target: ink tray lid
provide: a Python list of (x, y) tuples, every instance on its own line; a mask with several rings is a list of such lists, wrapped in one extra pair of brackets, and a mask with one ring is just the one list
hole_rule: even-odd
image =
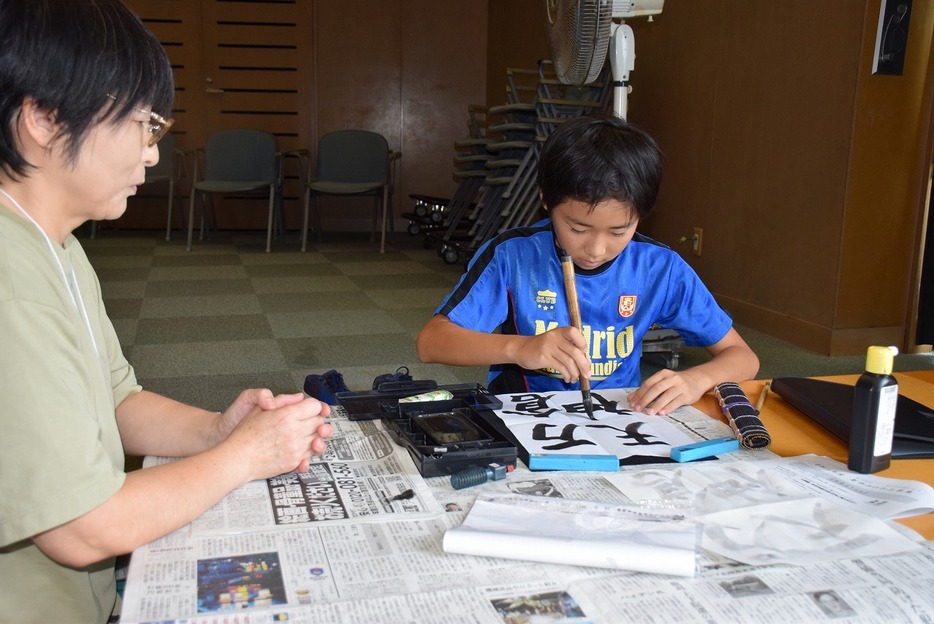
[(381, 384), (377, 390), (337, 392), (337, 402), (346, 412), (349, 420), (367, 420), (378, 419), (394, 412), (399, 404), (400, 399), (435, 390), (448, 390), (452, 395), (452, 400), (458, 401), (460, 405), (469, 406), (479, 411), (500, 409), (503, 403), (494, 395), (490, 394), (486, 388), (479, 384), (465, 384), (437, 385), (433, 380), (416, 380), (389, 384)]

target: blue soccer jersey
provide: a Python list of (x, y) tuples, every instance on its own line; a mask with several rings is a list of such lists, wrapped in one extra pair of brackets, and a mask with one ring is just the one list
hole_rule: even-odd
[[(674, 251), (637, 233), (623, 251), (612, 261), (588, 272), (575, 266), (577, 288), (584, 335), (588, 344), (592, 363), (591, 388), (639, 387), (641, 341), (653, 324), (679, 332), (686, 345), (708, 347), (724, 337), (733, 323), (689, 265)], [(514, 228), (490, 240), (478, 250), (454, 290), (436, 310), (459, 326), (487, 333), (497, 332), (534, 336), (556, 327), (570, 325), (561, 264), (550, 219), (531, 226)], [(530, 391), (534, 392), (578, 389), (578, 383), (567, 384), (555, 370), (526, 370), (514, 365), (496, 365), (491, 367), (487, 386), (495, 393)]]

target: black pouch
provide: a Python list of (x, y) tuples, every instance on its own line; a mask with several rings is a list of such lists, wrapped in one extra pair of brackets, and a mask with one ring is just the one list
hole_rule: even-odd
[(380, 375), (374, 378), (372, 389), (375, 390), (379, 390), (381, 385), (388, 383), (412, 381), (413, 377), (409, 374), (409, 370), (406, 366), (402, 366), (397, 369), (395, 373), (388, 373)]

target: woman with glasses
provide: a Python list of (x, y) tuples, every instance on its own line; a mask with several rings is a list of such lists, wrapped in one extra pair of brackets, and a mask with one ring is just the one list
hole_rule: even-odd
[[(89, 220), (117, 219), (159, 155), (156, 142), (169, 128), (174, 85), (170, 66), (160, 43), (119, 0), (0, 0), (0, 323), (3, 347), (0, 351), (0, 577), (0, 622), (107, 622), (115, 605), (114, 558), (192, 521), (245, 482), (307, 468), (311, 457), (324, 452), (333, 428), (325, 422), (329, 407), (301, 394), (274, 396), (268, 389), (245, 390), (223, 414), (207, 412), (143, 390), (124, 355), (103, 304), (98, 280), (72, 230)], [(124, 454), (181, 457), (177, 462), (125, 473)]]

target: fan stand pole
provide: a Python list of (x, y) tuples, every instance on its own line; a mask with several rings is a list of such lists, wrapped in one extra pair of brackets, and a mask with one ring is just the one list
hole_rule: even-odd
[(613, 22), (610, 45), (610, 60), (614, 83), (614, 115), (625, 120), (628, 112), (629, 74), (634, 68), (635, 53), (634, 48), (634, 36), (631, 27), (624, 23), (617, 23)]

